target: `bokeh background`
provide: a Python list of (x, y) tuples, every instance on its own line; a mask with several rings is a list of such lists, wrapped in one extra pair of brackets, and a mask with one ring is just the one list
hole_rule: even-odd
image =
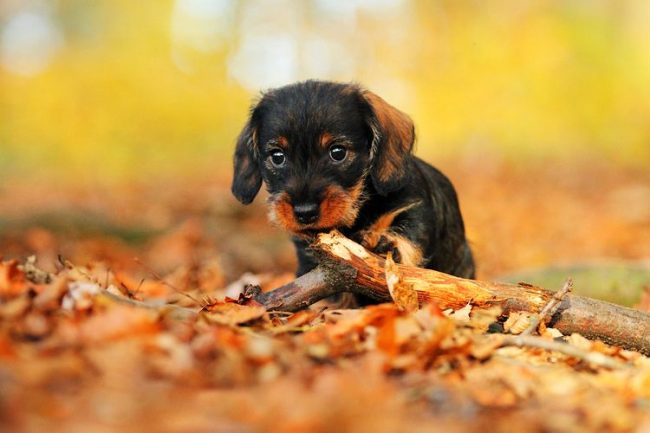
[[(0, 240), (4, 257), (22, 257), (36, 252), (44, 266), (55, 266), (59, 255), (84, 262), (107, 261), (115, 267), (140, 267), (134, 256), (165, 275), (186, 267), (185, 275), (213, 261), (214, 284), (228, 284), (244, 272), (290, 273), (294, 261), (287, 236), (265, 223), (263, 199), (245, 209), (228, 195), (233, 141), (244, 122), (251, 102), (264, 89), (310, 78), (360, 82), (412, 116), (418, 135), (417, 153), (446, 172), (457, 185), (469, 233), (477, 253), (482, 278), (515, 274), (553, 285), (570, 273), (581, 273), (586, 262), (600, 261), (598, 282), (620, 274), (604, 285), (606, 293), (634, 285), (634, 293), (615, 296), (630, 303), (648, 279), (647, 264), (650, 252), (650, 5), (646, 0), (498, 1), (358, 0), (162, 0), (148, 3), (125, 0), (0, 1)], [(521, 274), (523, 269), (559, 267), (553, 274)]]

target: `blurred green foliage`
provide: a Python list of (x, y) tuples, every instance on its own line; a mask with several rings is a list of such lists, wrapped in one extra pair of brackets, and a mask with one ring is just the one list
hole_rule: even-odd
[[(371, 2), (347, 2), (346, 16), (337, 21), (336, 8), (346, 1), (262, 2), (232, 0), (226, 25), (209, 47), (189, 43), (193, 23), (186, 24), (184, 38), (174, 28), (181, 1), (134, 2), (129, 0), (67, 1), (52, 3), (47, 11), (62, 36), (62, 43), (46, 66), (34, 74), (18, 74), (0, 64), (0, 176), (52, 176), (76, 181), (115, 180), (209, 170), (229, 170), (233, 141), (246, 117), (250, 100), (259, 91), (241, 77), (247, 69), (262, 68), (260, 75), (271, 74), (275, 64), (242, 57), (241, 48), (247, 32), (258, 29), (265, 38), (284, 34), (298, 49), (297, 68), (290, 77), (353, 80), (366, 85), (414, 117), (419, 135), (419, 153), (429, 157), (494, 154), (523, 161), (530, 158), (599, 156), (627, 164), (650, 164), (650, 3), (644, 0), (578, 1), (411, 1), (393, 2), (384, 14)], [(0, 9), (0, 31), (6, 51), (10, 22), (30, 2), (10, 2)], [(315, 37), (335, 43), (340, 50), (319, 60), (316, 48), (302, 43)], [(265, 28), (251, 23), (256, 13), (270, 24)], [(196, 17), (196, 32), (207, 27)], [(241, 60), (233, 67), (233, 57)]]

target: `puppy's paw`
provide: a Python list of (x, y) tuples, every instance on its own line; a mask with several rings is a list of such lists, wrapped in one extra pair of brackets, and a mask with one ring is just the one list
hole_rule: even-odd
[(420, 265), (422, 258), (422, 253), (420, 248), (408, 239), (400, 235), (389, 230), (384, 230), (380, 231), (363, 231), (358, 234), (357, 241), (367, 249), (380, 256), (386, 257), (390, 251), (394, 262), (414, 266)]

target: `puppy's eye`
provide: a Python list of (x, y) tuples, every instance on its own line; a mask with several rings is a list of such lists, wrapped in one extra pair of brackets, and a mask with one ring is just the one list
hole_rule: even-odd
[(271, 161), (274, 166), (279, 167), (283, 166), (286, 160), (284, 152), (280, 150), (273, 150), (270, 156), (271, 160)]
[(334, 145), (330, 147), (329, 152), (330, 158), (335, 162), (341, 162), (346, 158), (347, 154), (347, 150), (344, 146), (338, 145)]

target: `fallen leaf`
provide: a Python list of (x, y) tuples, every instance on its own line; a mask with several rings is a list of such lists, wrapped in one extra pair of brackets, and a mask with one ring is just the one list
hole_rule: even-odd
[(563, 337), (563, 335), (560, 331), (555, 328), (544, 328), (544, 330), (542, 334), (541, 335), (545, 337), (549, 337), (554, 339)]
[(41, 311), (53, 311), (58, 309), (61, 305), (62, 299), (68, 291), (68, 283), (69, 281), (66, 275), (59, 275), (53, 282), (45, 287), (46, 288), (36, 296), (33, 301), (34, 308)]
[(234, 326), (250, 322), (262, 318), (266, 313), (266, 309), (260, 305), (241, 305), (235, 302), (219, 301), (200, 313), (207, 321), (218, 324)]
[(35, 312), (30, 312), (21, 322), (20, 321), (16, 331), (24, 337), (36, 340), (44, 338), (47, 335), (52, 331), (52, 323), (45, 315)]
[(278, 325), (271, 328), (271, 331), (275, 334), (279, 334), (285, 332), (300, 330), (301, 327), (311, 322), (316, 318), (319, 317), (319, 313), (310, 309), (306, 309), (293, 314), (287, 318), (284, 324)]
[(0, 262), (0, 298), (12, 298), (26, 291), (27, 289), (27, 280), (23, 271), (19, 268), (19, 264), (17, 260), (11, 260), (9, 261)]
[(103, 343), (107, 341), (133, 337), (144, 334), (152, 334), (158, 331), (160, 328), (158, 324), (158, 315), (155, 311), (122, 305), (115, 304), (104, 311), (95, 314), (80, 324), (80, 333), (82, 340), (91, 343)]
[(592, 350), (592, 342), (581, 335), (577, 333), (573, 333), (566, 338), (568, 343), (586, 351)]
[(510, 313), (507, 320), (505, 321), (503, 326), (505, 331), (516, 335), (520, 334), (530, 326), (531, 320), (530, 313), (514, 311)]
[(29, 309), (32, 303), (32, 301), (27, 293), (20, 296), (0, 304), (0, 316), (4, 321), (8, 321), (15, 320), (23, 316)]
[(93, 304), (94, 298), (103, 290), (97, 283), (75, 281), (68, 284), (68, 291), (64, 296), (62, 300), (62, 308), (69, 311), (76, 310), (85, 310), (90, 308)]

